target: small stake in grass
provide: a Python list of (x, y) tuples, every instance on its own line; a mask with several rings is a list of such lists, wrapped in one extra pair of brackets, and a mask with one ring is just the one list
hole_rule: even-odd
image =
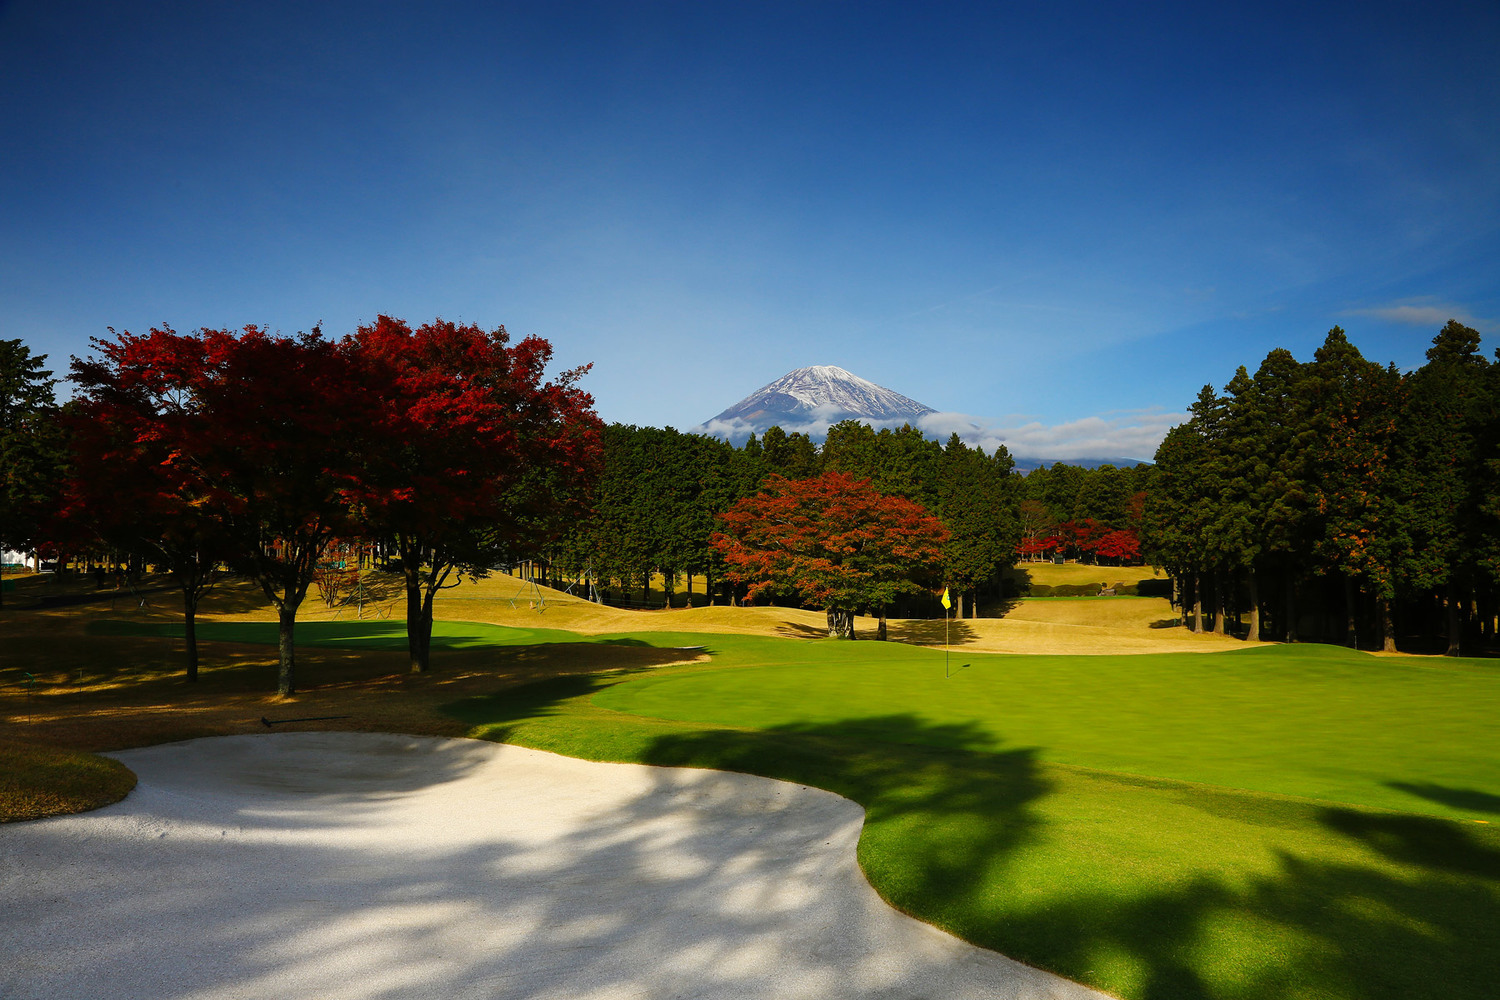
[(334, 720), (352, 718), (348, 715), (340, 715), (336, 716), (314, 717), (306, 717), (277, 720), (270, 720), (265, 717), (261, 717), (262, 723), (268, 728), (281, 724), (291, 723)]

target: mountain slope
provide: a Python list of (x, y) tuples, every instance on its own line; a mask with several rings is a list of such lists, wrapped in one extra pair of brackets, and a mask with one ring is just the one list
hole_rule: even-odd
[(797, 369), (768, 384), (706, 422), (703, 427), (710, 432), (736, 436), (762, 431), (775, 424), (789, 430), (810, 430), (820, 435), (829, 424), (849, 418), (892, 422), (911, 420), (936, 411), (930, 407), (834, 366), (822, 365)]

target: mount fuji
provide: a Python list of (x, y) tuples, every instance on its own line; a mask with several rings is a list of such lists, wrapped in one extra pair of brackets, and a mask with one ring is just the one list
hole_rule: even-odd
[(845, 419), (856, 419), (879, 423), (914, 422), (923, 415), (936, 412), (933, 408), (835, 366), (821, 365), (797, 369), (768, 384), (703, 424), (704, 431), (734, 439), (778, 425), (789, 431), (807, 431), (820, 438), (829, 425)]

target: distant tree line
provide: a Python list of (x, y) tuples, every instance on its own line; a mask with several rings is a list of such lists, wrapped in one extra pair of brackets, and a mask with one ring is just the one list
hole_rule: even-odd
[(1170, 431), (1159, 448), (1143, 512), (1147, 555), (1178, 581), (1190, 628), (1226, 631), (1236, 619), (1249, 639), (1322, 640), (1394, 651), (1399, 636), (1408, 647), (1441, 649), (1452, 655), (1493, 645), (1500, 585), (1500, 365), (1483, 358), (1477, 331), (1451, 320), (1434, 339), (1422, 368), (1409, 372), (1367, 361), (1336, 326), (1308, 363), (1281, 349), (1270, 352), (1253, 375), (1241, 366), (1221, 393), (1206, 385), (1191, 408), (1191, 419)]
[(1059, 558), (1117, 565), (1138, 564), (1142, 557), (1140, 538), (1146, 500), (1154, 479), (1154, 467), (1144, 464), (1124, 468), (1106, 464), (1090, 469), (1058, 462), (1052, 466), (1034, 469), (1024, 477), (1017, 513), (1022, 531), (1018, 552), (1023, 560)]

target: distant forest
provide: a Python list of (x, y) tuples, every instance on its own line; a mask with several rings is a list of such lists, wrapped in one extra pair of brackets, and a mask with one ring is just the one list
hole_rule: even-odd
[[(604, 469), (594, 499), (593, 516), (573, 526), (552, 552), (554, 575), (595, 580), (603, 600), (628, 606), (651, 604), (650, 581), (660, 573), (673, 604), (738, 603), (746, 589), (726, 581), (722, 559), (711, 541), (719, 514), (758, 490), (770, 474), (804, 480), (835, 470), (868, 480), (879, 493), (913, 500), (937, 515), (950, 531), (943, 574), (960, 614), (974, 616), (982, 603), (995, 604), (1018, 593), (1011, 570), (1018, 558), (1064, 557), (1117, 564), (1140, 561), (1139, 535), (1152, 467), (1088, 469), (1060, 464), (1021, 476), (1003, 445), (990, 455), (954, 436), (942, 445), (910, 426), (877, 431), (852, 419), (833, 426), (821, 446), (804, 433), (787, 434), (776, 426), (736, 447), (719, 439), (659, 428), (612, 425), (604, 433)], [(936, 598), (911, 600), (897, 614), (936, 615), (940, 611)], [(673, 594), (681, 576), (685, 593)]]
[[(742, 600), (711, 541), (718, 515), (757, 490), (771, 473), (802, 480), (832, 469), (868, 479), (879, 492), (911, 499), (936, 514), (951, 531), (944, 572), (961, 614), (994, 613), (1025, 590), (1024, 563), (1054, 557), (1116, 566), (1149, 562), (1168, 571), (1185, 626), (1263, 639), (1322, 641), (1372, 648), (1478, 653), (1495, 645), (1500, 572), (1500, 368), (1480, 355), (1480, 334), (1454, 320), (1437, 335), (1423, 367), (1411, 373), (1365, 360), (1337, 327), (1306, 363), (1277, 348), (1252, 375), (1242, 366), (1220, 392), (1205, 385), (1185, 422), (1169, 432), (1150, 466), (1085, 468), (1059, 463), (1021, 475), (1003, 445), (990, 455), (955, 436), (940, 444), (910, 426), (877, 431), (855, 420), (836, 424), (823, 443), (774, 427), (740, 446), (671, 429), (613, 425), (604, 430), (604, 468), (589, 517), (572, 525), (550, 552), (553, 577), (589, 578), (610, 603), (649, 605), (651, 580), (660, 573), (674, 605)], [(899, 615), (936, 615), (937, 603), (923, 598), (893, 610)]]

